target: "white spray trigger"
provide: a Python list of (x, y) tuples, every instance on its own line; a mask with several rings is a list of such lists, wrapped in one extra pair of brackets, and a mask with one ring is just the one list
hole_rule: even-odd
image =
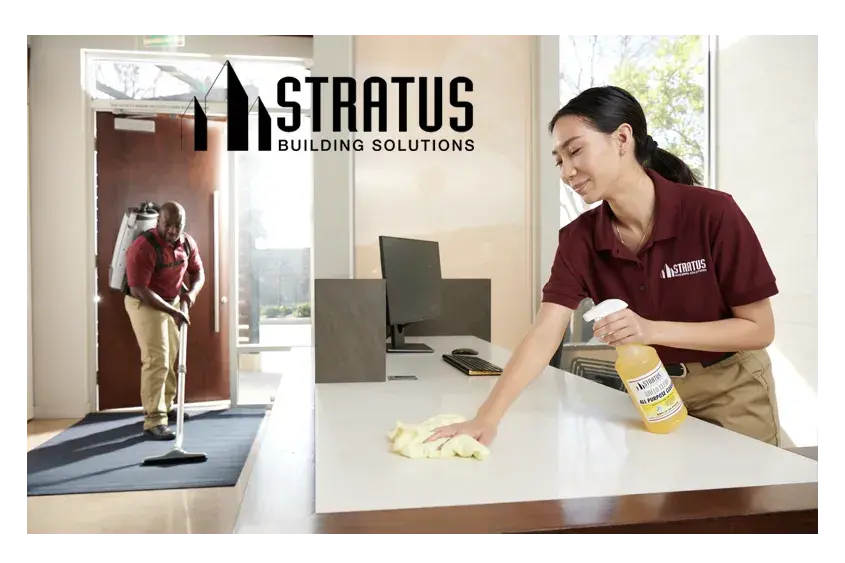
[(628, 304), (620, 299), (608, 299), (600, 303), (584, 313), (583, 317), (585, 321), (592, 322), (603, 318), (609, 315), (623, 310), (628, 308)]

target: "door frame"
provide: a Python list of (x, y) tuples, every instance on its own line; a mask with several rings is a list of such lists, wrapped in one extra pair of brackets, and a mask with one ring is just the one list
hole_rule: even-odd
[[(96, 218), (97, 190), (95, 173), (96, 123), (98, 112), (123, 112), (135, 115), (181, 115), (184, 111), (184, 104), (162, 101), (138, 102), (117, 100), (95, 99), (88, 94), (84, 110), (86, 134), (85, 156), (86, 160), (86, 186), (89, 213), (88, 228), (88, 294), (92, 296), (92, 303), (88, 310), (87, 329), (89, 340), (88, 350), (90, 370), (87, 378), (89, 403), (95, 412), (99, 410), (99, 397), (97, 377), (98, 359), (97, 310), (98, 306), (97, 281), (97, 222)], [(227, 151), (228, 179), (228, 199), (225, 203), (229, 212), (229, 294), (225, 296), (229, 303), (235, 304), (235, 308), (230, 308), (229, 323), (229, 358), (230, 406), (267, 409), (272, 403), (241, 405), (239, 399), (239, 354), (246, 351), (260, 352), (281, 351), (290, 351), (292, 346), (240, 345), (238, 341), (238, 226), (238, 200), (236, 176), (236, 153)], [(169, 53), (163, 56), (138, 53), (85, 52), (84, 83), (94, 75), (94, 66), (98, 61), (181, 60), (196, 59), (199, 55), (206, 61), (225, 63), (227, 59), (240, 57), (207, 57), (203, 55)], [(285, 57), (259, 57), (250, 57), (256, 61), (296, 63), (310, 69), (310, 60)], [(210, 102), (205, 106), (208, 117), (226, 117), (226, 104)], [(271, 115), (291, 115), (291, 110), (284, 108), (266, 108)], [(258, 108), (252, 108), (250, 114), (258, 114)], [(310, 110), (303, 110), (305, 114), (310, 115)]]
[(32, 211), (31, 201), (31, 120), (29, 78), (30, 48), (28, 44), (28, 57), (27, 64), (28, 68), (27, 85), (27, 139), (30, 140), (27, 144), (27, 421), (32, 420), (35, 414), (33, 365), (32, 334), (32, 258), (31, 243), (32, 223), (30, 219)]

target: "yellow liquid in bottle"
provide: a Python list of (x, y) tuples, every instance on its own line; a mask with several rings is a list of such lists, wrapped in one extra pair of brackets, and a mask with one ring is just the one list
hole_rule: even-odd
[(633, 344), (618, 346), (617, 351), (618, 357), (615, 363), (615, 367), (623, 382), (648, 431), (663, 434), (672, 432), (683, 423), (687, 416), (687, 409), (674, 386), (654, 348), (643, 345)]

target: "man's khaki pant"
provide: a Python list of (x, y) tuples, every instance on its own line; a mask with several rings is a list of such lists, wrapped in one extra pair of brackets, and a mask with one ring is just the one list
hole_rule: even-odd
[(771, 362), (767, 352), (761, 350), (740, 352), (718, 363), (705, 368), (699, 363), (686, 363), (688, 373), (683, 377), (672, 377), (672, 381), (686, 405), (690, 415), (725, 428), (776, 446), (781, 446), (781, 435)]
[[(144, 304), (139, 300), (131, 296), (125, 296), (125, 306), (140, 349), (142, 365), (141, 374), (141, 398), (144, 415), (144, 430), (167, 423), (167, 415), (173, 404), (177, 389), (176, 364), (179, 347), (179, 333), (175, 322), (171, 316)], [(174, 305), (178, 307), (178, 299)]]

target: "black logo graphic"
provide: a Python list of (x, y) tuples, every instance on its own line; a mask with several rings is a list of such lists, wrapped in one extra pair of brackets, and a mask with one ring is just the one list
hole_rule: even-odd
[[(248, 96), (231, 63), (227, 61), (223, 64), (227, 72), (227, 147), (228, 151), (249, 151), (249, 135), (248, 126), (251, 107), (248, 103)], [(208, 116), (195, 95), (192, 101), (194, 112), (194, 151), (208, 151)], [(259, 127), (258, 138), (260, 151), (271, 151), (271, 117), (259, 95), (254, 103), (258, 103), (258, 119)]]
[[(453, 116), (448, 119), (448, 128), (457, 133), (467, 133), (473, 127), (473, 104), (461, 98), (461, 91), (473, 92), (473, 83), (468, 77), (456, 76), (445, 85), (443, 77), (369, 77), (363, 81), (363, 132), (386, 132), (388, 128), (388, 82), (398, 89), (396, 113), (399, 132), (408, 132), (408, 109), (409, 87), (416, 83), (418, 87), (419, 115), (419, 128), (426, 133), (437, 133), (444, 125), (444, 99), (448, 94), (449, 105), (464, 112), (462, 118)], [(260, 96), (250, 105), (246, 91), (229, 60), (224, 65), (227, 75), (226, 109), (227, 151), (249, 151), (249, 120), (252, 109), (258, 104), (258, 151), (272, 151), (271, 116)], [(356, 105), (357, 90), (355, 78), (307, 76), (303, 81), (312, 87), (310, 112), (312, 132), (320, 132), (322, 126), (321, 109), (326, 109), (331, 117), (331, 129), (335, 132), (358, 132)], [(277, 117), (278, 128), (288, 134), (297, 131), (302, 123), (302, 108), (298, 102), (285, 99), (289, 88), (294, 92), (301, 92), (302, 85), (297, 77), (287, 76), (279, 79), (277, 86), (278, 106), (292, 111), (287, 115)], [(450, 150), (462, 150), (462, 142), (469, 151), (473, 150), (473, 140), (422, 139), (409, 141), (406, 149), (401, 141), (374, 139), (374, 150)], [(208, 151), (208, 118), (206, 110), (195, 95), (182, 117), (193, 107), (194, 123), (194, 151)], [(332, 90), (330, 108), (321, 108), (321, 93), (323, 84)], [(287, 150), (298, 141), (279, 140), (279, 150)], [(429, 108), (428, 95), (432, 95), (433, 112)], [(429, 81), (434, 84), (433, 93), (429, 92)], [(373, 110), (378, 114), (373, 120)], [(346, 113), (345, 123), (343, 117), (344, 109)]]

